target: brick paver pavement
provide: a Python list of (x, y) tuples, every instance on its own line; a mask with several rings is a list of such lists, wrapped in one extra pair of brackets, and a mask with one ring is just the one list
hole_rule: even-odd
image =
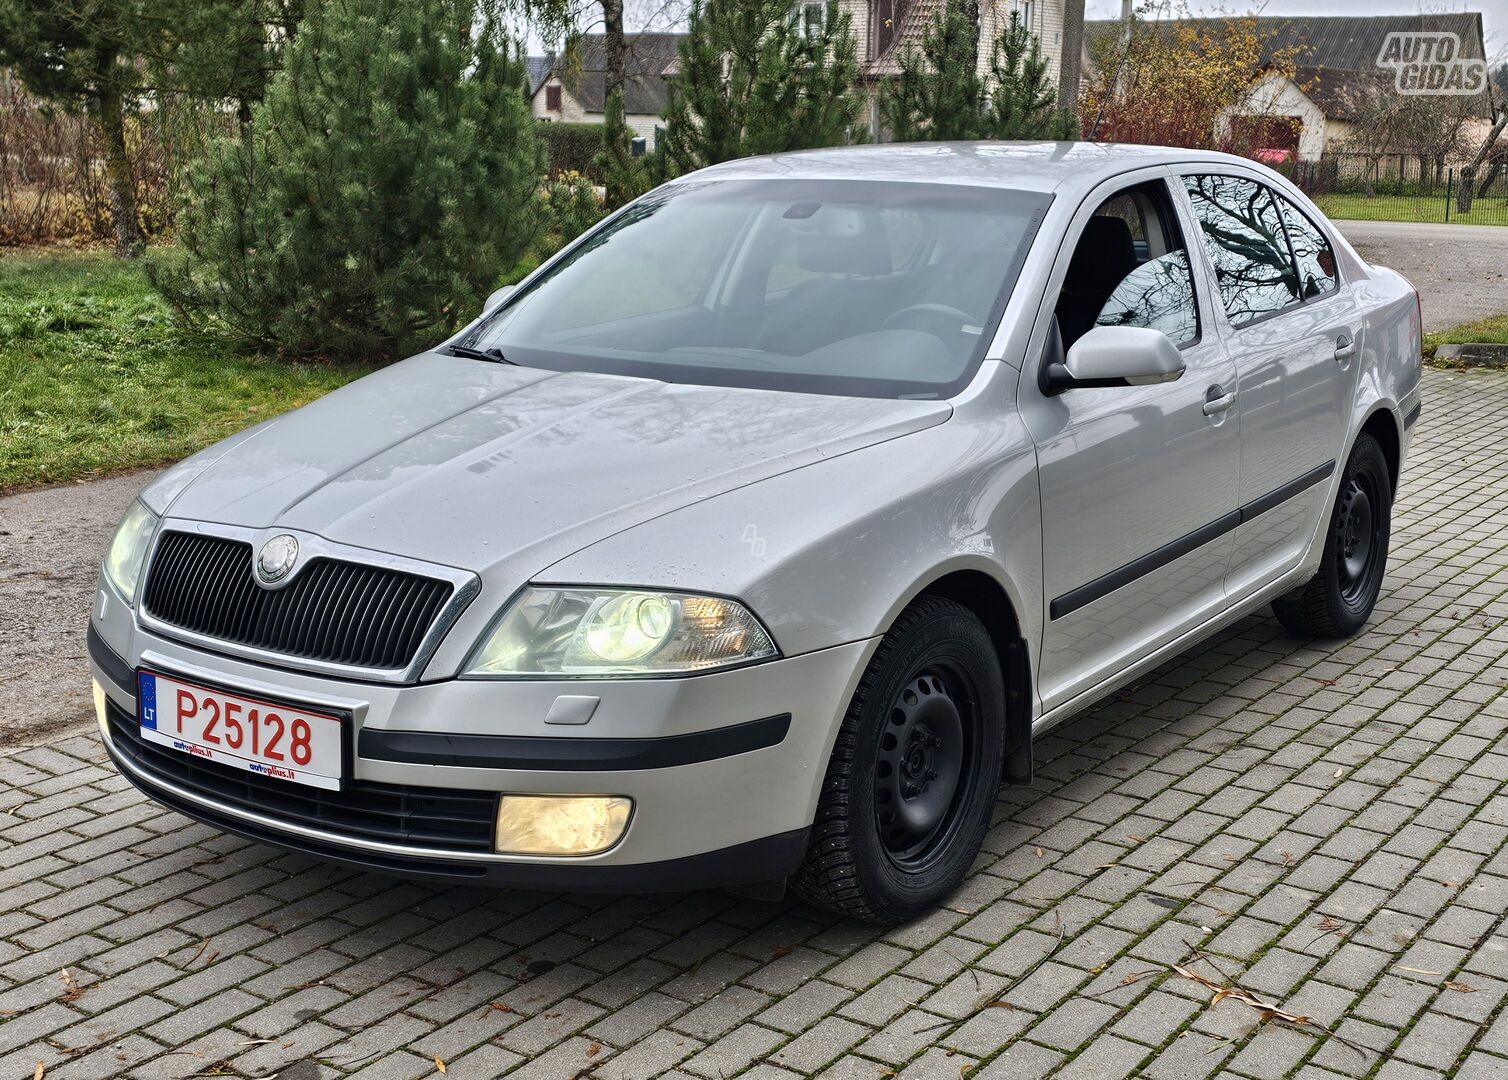
[[(104, 761), (93, 734), (79, 734), (0, 756), (0, 1078), (113, 1076), (386, 1077), (476, 1077), (745, 1077), (1152, 1078), (1508, 1077), (1508, 853), (1508, 698), (1508, 606), (1508, 376), (1429, 373), (1423, 419), (1399, 505), (1388, 585), (1372, 626), (1353, 642), (1303, 644), (1282, 636), (1271, 617), (1253, 616), (1042, 740), (1035, 787), (1005, 790), (978, 869), (946, 908), (891, 932), (833, 919), (792, 902), (773, 905), (717, 894), (622, 899), (432, 888), (346, 871), (213, 832), (141, 800)], [(1334, 1032), (1288, 1023), (1173, 970), (1172, 964), (1217, 986), (1233, 985)]]

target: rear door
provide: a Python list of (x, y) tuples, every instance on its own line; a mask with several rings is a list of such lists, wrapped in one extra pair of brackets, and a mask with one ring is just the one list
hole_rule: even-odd
[(1298, 563), (1326, 505), (1331, 480), (1342, 452), (1361, 348), (1362, 321), (1354, 297), (1337, 275), (1337, 263), (1323, 232), (1298, 206), (1255, 177), (1233, 171), (1186, 171), (1182, 184), (1202, 233), (1204, 250), (1215, 278), (1222, 331), (1237, 372), (1237, 407), (1241, 433), (1238, 501), (1241, 514), (1227, 573), (1227, 591), (1234, 600), (1277, 578)]

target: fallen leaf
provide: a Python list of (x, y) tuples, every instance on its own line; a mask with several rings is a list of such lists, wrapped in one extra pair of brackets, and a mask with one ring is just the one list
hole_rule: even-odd
[(596, 1056), (601, 1050), (601, 1044), (595, 1041), (589, 1044), (585, 1055), (590, 1058)]
[(772, 959), (780, 959), (790, 954), (797, 948), (797, 944), (792, 943), (790, 944), (782, 945), (775, 947), (772, 951)]
[(67, 1003), (77, 1001), (88, 988), (80, 985), (65, 967), (60, 973), (60, 979), (64, 982), (65, 990), (61, 1000)]
[(1468, 993), (1476, 992), (1476, 988), (1462, 982), (1452, 980), (1448, 980), (1443, 984), (1448, 988), (1457, 992)]
[[(1262, 1021), (1278, 1020), (1294, 1026), (1316, 1030), (1365, 1056), (1365, 1049), (1305, 1015), (1286, 1012), (1278, 1006), (1262, 999), (1250, 991), (1235, 985), (1224, 985), (1179, 964), (1168, 965), (1174, 972), (1211, 990), (1212, 996), (1209, 1005), (1214, 1006), (1225, 1000), (1234, 1000), (1247, 1005), (1257, 1011)], [(1208, 959), (1207, 954), (1199, 953), (1202, 958)]]
[(1338, 779), (1342, 777), (1344, 772), (1344, 768), (1338, 768), (1333, 775), (1333, 778)]
[(1040, 846), (1035, 847), (1035, 856), (1040, 859), (1044, 857), (1044, 849)]
[(433, 1060), (437, 1070), (439, 1073), (444, 1074), (447, 1072), (446, 1065), (442, 1058), (435, 1056)]
[(38, 1061), (35, 1066), (33, 1076), (33, 1080), (42, 1080), (45, 1073), (45, 1066), (42, 1061)]

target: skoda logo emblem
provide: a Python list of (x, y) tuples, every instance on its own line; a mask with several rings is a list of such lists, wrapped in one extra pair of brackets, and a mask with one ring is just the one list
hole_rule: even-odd
[(257, 579), (265, 585), (272, 585), (284, 579), (292, 570), (297, 560), (299, 547), (297, 539), (293, 535), (281, 534), (268, 539), (262, 546), (256, 560), (255, 571)]

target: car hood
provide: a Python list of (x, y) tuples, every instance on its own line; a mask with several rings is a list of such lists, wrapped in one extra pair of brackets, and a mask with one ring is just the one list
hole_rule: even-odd
[(169, 517), (263, 528), (302, 530), (329, 540), (482, 572), (527, 551), (534, 571), (608, 535), (697, 501), (810, 463), (941, 423), (952, 413), (947, 402), (847, 398), (667, 383), (601, 374), (551, 372), (429, 353), (384, 369), (263, 426), (204, 466), (168, 506)]

